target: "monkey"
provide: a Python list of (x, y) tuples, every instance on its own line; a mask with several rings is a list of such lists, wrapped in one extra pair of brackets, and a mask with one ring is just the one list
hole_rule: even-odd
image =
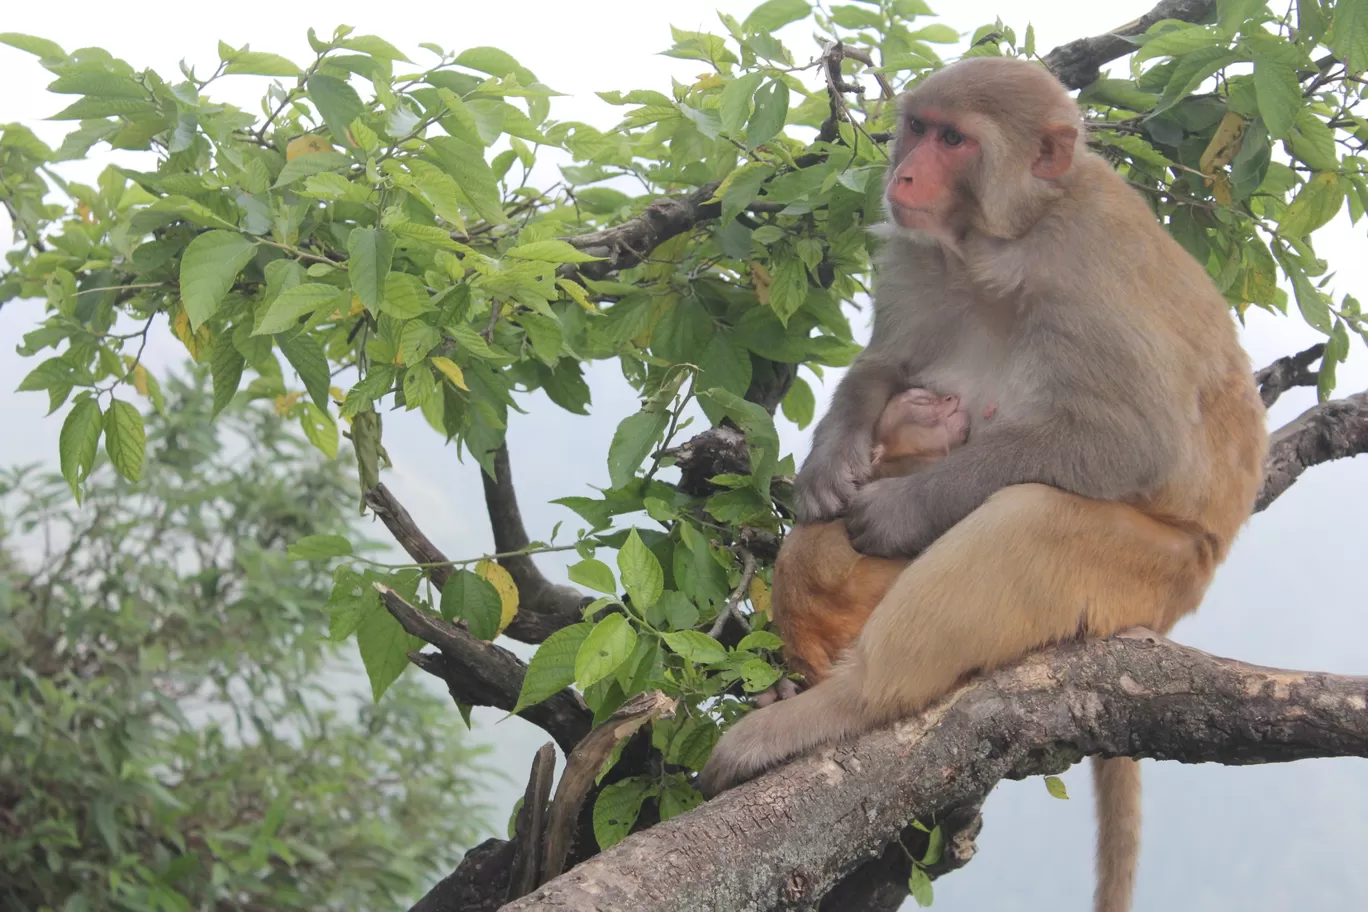
[[(795, 696), (747, 713), (721, 737), (699, 778), (708, 797), (799, 755), (841, 741), (925, 709), (974, 673), (991, 671), (1049, 644), (1145, 627), (1162, 634), (1195, 609), (1253, 508), (1268, 444), (1263, 410), (1228, 307), (1204, 268), (1164, 230), (1143, 198), (1086, 145), (1080, 110), (1045, 67), (1017, 59), (980, 57), (961, 60), (930, 75), (901, 96), (885, 192), (884, 243), (875, 260), (873, 337), (839, 382), (795, 482), (795, 518), (805, 524), (842, 518), (854, 550), (874, 557), (910, 559), (827, 678)], [(912, 385), (957, 395), (970, 422), (966, 442), (917, 473), (868, 482), (873, 429), (892, 392)], [(1134, 760), (1094, 758), (1099, 830), (1095, 912), (1128, 911), (1138, 856), (1139, 776)]]
[[(852, 549), (844, 524), (838, 520), (815, 524), (796, 524), (784, 540), (776, 560), (770, 613), (783, 643), (787, 668), (802, 675), (808, 687), (827, 676), (832, 661), (849, 646), (907, 561), (865, 556)], [(964, 441), (969, 425), (956, 395), (939, 396), (926, 389), (911, 388), (892, 397), (877, 420), (871, 454), (871, 480), (905, 475), (930, 465)], [(796, 688), (790, 687), (760, 696), (759, 706), (794, 695)]]

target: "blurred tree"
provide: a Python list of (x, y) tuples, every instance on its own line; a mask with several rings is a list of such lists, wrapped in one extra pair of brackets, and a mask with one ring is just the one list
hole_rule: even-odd
[(103, 465), (92, 474), (85, 507), (77, 510), (62, 478), (16, 468), (0, 474), (0, 763), (0, 907), (9, 910), (392, 909), (447, 871), (481, 827), (481, 807), (473, 796), (478, 751), (463, 744), (448, 702), (406, 685), (400, 699), (374, 705), (334, 692), (347, 678), (327, 633), (328, 574), (285, 557), (283, 545), (302, 536), (346, 532), (347, 479), (338, 462), (324, 459), (267, 408), (240, 405), (211, 423), (206, 371), (168, 381), (165, 412), (149, 418), (148, 469), (136, 484)]

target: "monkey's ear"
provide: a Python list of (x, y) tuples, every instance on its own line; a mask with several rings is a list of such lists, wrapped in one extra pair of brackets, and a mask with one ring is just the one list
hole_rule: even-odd
[(1042, 136), (1039, 153), (1032, 166), (1033, 175), (1044, 180), (1055, 180), (1067, 172), (1072, 163), (1078, 132), (1076, 127), (1070, 124), (1059, 123), (1046, 126)]

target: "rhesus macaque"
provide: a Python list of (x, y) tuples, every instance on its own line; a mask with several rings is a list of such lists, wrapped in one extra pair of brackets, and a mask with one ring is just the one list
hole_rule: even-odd
[[(826, 679), (797, 696), (751, 712), (722, 737), (700, 783), (709, 796), (793, 757), (919, 712), (977, 670), (992, 670), (1050, 643), (1080, 636), (1106, 637), (1139, 625), (1164, 633), (1195, 608), (1253, 506), (1267, 446), (1263, 409), (1226, 303), (1202, 267), (1158, 225), (1142, 197), (1085, 146), (1079, 109), (1046, 69), (1025, 61), (980, 57), (946, 67), (904, 95), (885, 193), (890, 217), (877, 267), (873, 339), (842, 378), (796, 482), (797, 519), (804, 524), (843, 518), (857, 552), (884, 558), (917, 556), (895, 579), (855, 642)], [(913, 385), (958, 397), (970, 424), (966, 442), (920, 472), (868, 482), (874, 426), (893, 392)], [(1138, 769), (1132, 760), (1118, 757), (1095, 766), (1099, 797), (1098, 912), (1128, 910), (1138, 850)]]
[[(851, 546), (844, 522), (836, 521), (796, 525), (784, 540), (775, 565), (773, 594), (770, 612), (784, 646), (787, 668), (804, 676), (807, 687), (827, 677), (832, 662), (852, 644), (872, 612), (908, 562), (858, 554)], [(930, 465), (964, 441), (968, 424), (956, 396), (938, 396), (927, 390), (913, 388), (895, 395), (887, 404), (876, 423), (871, 454), (871, 479), (903, 476)], [(784, 698), (796, 692), (795, 688), (781, 688), (776, 696)], [(761, 706), (773, 701), (774, 694), (760, 699)]]

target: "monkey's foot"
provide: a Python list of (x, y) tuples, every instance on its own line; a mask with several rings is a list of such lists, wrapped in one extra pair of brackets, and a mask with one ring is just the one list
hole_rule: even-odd
[(779, 701), (788, 699), (797, 695), (799, 691), (796, 682), (788, 678), (782, 678), (779, 682), (755, 696), (755, 704), (762, 708)]

